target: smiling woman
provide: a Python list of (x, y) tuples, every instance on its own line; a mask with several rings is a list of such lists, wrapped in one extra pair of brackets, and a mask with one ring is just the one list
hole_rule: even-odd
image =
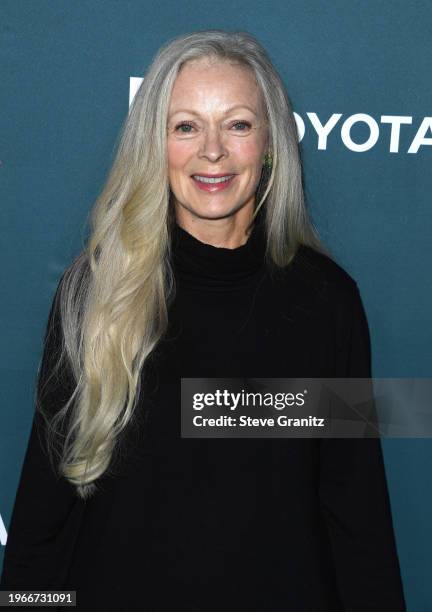
[[(186, 63), (180, 72), (172, 90), (168, 121), (168, 156), (170, 185), (174, 195), (174, 204), (179, 225), (203, 241), (218, 246), (233, 248), (245, 243), (248, 236), (245, 231), (253, 217), (256, 191), (261, 177), (264, 157), (269, 145), (268, 119), (261, 91), (251, 70), (237, 63), (206, 57)], [(204, 198), (202, 192), (210, 194)]]
[(115, 162), (92, 214), (92, 232), (86, 248), (63, 274), (52, 304), (38, 378), (36, 410), (10, 526), (1, 585), (3, 589), (76, 589), (78, 611), (148, 610), (152, 612), (402, 612), (405, 608), (380, 439), (182, 438), (180, 434), (181, 378), (278, 378), (370, 377), (370, 345), (367, 321), (356, 282), (327, 255), (308, 216), (304, 200), (296, 125), (285, 87), (262, 45), (248, 33), (211, 30), (183, 35), (164, 45), (150, 65), (124, 124)]

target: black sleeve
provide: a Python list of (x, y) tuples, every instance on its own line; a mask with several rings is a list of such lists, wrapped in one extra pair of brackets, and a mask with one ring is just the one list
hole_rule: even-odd
[[(75, 489), (64, 477), (58, 477), (53, 468), (46, 449), (44, 432), (45, 422), (39, 411), (35, 410), (29, 439), (13, 509), (5, 552), (2, 576), (0, 582), (0, 589), (6, 590), (29, 589), (61, 589), (65, 579), (84, 508), (84, 502), (76, 496)], [(64, 367), (52, 377), (53, 368), (58, 360), (61, 338), (60, 323), (56, 303), (60, 285), (60, 281), (50, 312), (45, 338), (45, 346), (37, 384), (37, 393), (44, 411), (50, 414), (63, 405), (73, 387), (71, 371)]]
[[(406, 610), (392, 521), (381, 443), (380, 438), (346, 438), (332, 439), (321, 439), (320, 497), (322, 512), (329, 532), (341, 602), (345, 612), (401, 612)], [(354, 286), (348, 297), (339, 305), (340, 311), (338, 327), (339, 346), (337, 372), (338, 377), (371, 378), (371, 363), (369, 329), (358, 288)]]

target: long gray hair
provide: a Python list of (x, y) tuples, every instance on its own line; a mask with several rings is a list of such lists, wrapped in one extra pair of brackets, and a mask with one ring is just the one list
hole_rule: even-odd
[[(271, 173), (264, 171), (257, 190), (254, 215), (264, 206), (268, 259), (279, 267), (288, 265), (302, 244), (326, 252), (307, 214), (304, 199), (295, 119), (282, 81), (262, 46), (248, 33), (207, 30), (181, 36), (164, 45), (159, 51), (147, 71), (123, 125), (115, 159), (104, 187), (96, 201), (91, 216), (91, 236), (85, 249), (64, 273), (57, 291), (45, 345), (57, 337), (60, 358), (53, 369), (65, 368), (69, 371), (70, 396), (61, 408), (47, 416), (48, 446), (51, 452), (56, 448), (55, 438), (64, 430), (63, 440), (58, 450), (58, 472), (75, 486), (79, 496), (84, 499), (92, 495), (97, 488), (95, 482), (109, 467), (119, 436), (131, 419), (137, 405), (140, 387), (138, 383), (143, 365), (166, 331), (168, 322), (168, 305), (174, 296), (175, 288), (171, 259), (172, 208), (168, 178), (166, 143), (167, 116), (172, 88), (181, 67), (188, 61), (208, 57), (237, 63), (251, 70), (261, 90), (266, 111), (273, 162)], [(44, 414), (43, 389), (39, 390), (38, 410)]]

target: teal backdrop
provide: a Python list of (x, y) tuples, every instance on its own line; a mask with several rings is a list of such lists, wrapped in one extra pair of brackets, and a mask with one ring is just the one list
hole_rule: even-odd
[[(0, 0), (1, 71), (0, 104), (1, 269), (2, 279), (1, 319), (0, 494), (0, 564), (34, 408), (34, 385), (50, 303), (61, 274), (85, 241), (88, 214), (107, 176), (120, 126), (128, 110), (131, 77), (140, 77), (161, 45), (177, 35), (208, 28), (250, 31), (267, 48), (287, 87), (299, 124), (307, 199), (313, 219), (337, 261), (357, 280), (370, 324), (375, 377), (430, 377), (432, 373), (432, 210), (431, 205), (432, 183), (432, 2), (414, 0), (255, 1), (210, 2), (206, 0), (110, 1)], [(432, 611), (432, 532), (431, 439), (382, 441), (401, 568), (409, 612)]]

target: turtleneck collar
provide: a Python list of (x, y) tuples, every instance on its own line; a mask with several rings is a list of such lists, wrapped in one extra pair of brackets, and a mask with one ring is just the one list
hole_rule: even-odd
[(250, 235), (246, 243), (233, 249), (218, 247), (202, 242), (175, 223), (172, 235), (172, 252), (174, 272), (181, 286), (198, 289), (215, 290), (235, 290), (254, 283), (260, 276), (265, 264), (265, 257), (266, 241), (263, 214), (261, 209), (256, 218)]

